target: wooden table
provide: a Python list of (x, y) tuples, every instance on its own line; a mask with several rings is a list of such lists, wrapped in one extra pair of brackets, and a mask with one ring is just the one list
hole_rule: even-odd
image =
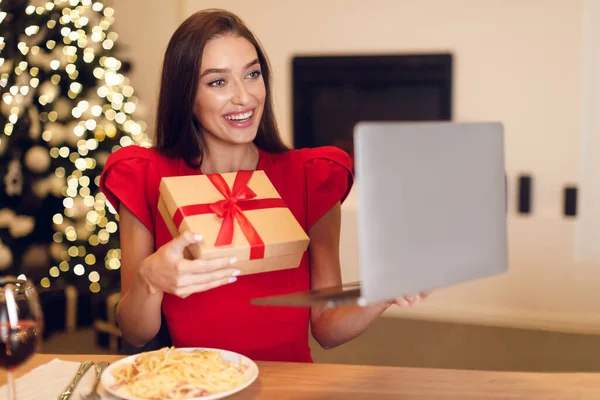
[[(317, 400), (330, 399), (523, 399), (565, 400), (570, 399), (600, 399), (600, 373), (539, 373), (474, 371), (345, 365), (258, 362), (260, 373), (256, 382), (242, 392), (229, 398), (234, 399), (312, 399)], [(79, 361), (87, 360), (115, 362), (122, 356), (93, 355), (37, 354), (16, 372), (19, 376), (39, 365), (46, 363), (55, 358), (67, 361)], [(6, 374), (0, 374), (0, 386), (6, 383)]]

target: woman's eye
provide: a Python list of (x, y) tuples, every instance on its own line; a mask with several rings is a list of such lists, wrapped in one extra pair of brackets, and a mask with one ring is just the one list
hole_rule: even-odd
[(224, 85), (225, 83), (226, 82), (222, 79), (220, 79), (209, 83), (209, 86), (214, 87), (219, 87)]
[(254, 79), (258, 78), (261, 74), (261, 71), (254, 71), (250, 73), (249, 76)]

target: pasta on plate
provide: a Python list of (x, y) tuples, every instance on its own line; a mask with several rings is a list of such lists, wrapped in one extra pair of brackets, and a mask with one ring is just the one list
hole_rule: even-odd
[(242, 384), (248, 365), (243, 364), (241, 358), (238, 363), (224, 360), (220, 352), (215, 350), (194, 349), (190, 351), (182, 350), (171, 347), (151, 352), (143, 353), (135, 357), (133, 362), (117, 366), (111, 371), (116, 383), (114, 389), (120, 391), (125, 390), (132, 395), (141, 399), (190, 399), (228, 391), (234, 389)]

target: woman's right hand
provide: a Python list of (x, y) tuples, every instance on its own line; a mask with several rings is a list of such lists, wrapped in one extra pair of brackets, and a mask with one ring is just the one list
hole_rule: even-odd
[(184, 298), (194, 293), (204, 291), (237, 281), (236, 276), (240, 274), (240, 270), (230, 267), (236, 260), (232, 258), (222, 258), (207, 260), (196, 259), (191, 261), (184, 257), (184, 252), (187, 246), (201, 242), (202, 236), (189, 232), (184, 232), (164, 245), (158, 250), (143, 261), (138, 271), (141, 278), (149, 288), (151, 293), (156, 293), (157, 291), (169, 293)]

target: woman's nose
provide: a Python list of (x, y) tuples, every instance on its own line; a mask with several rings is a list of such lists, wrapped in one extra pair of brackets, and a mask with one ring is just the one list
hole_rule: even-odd
[(236, 104), (242, 105), (246, 105), (249, 101), (249, 94), (243, 82), (237, 82), (235, 89), (235, 92), (232, 101)]

